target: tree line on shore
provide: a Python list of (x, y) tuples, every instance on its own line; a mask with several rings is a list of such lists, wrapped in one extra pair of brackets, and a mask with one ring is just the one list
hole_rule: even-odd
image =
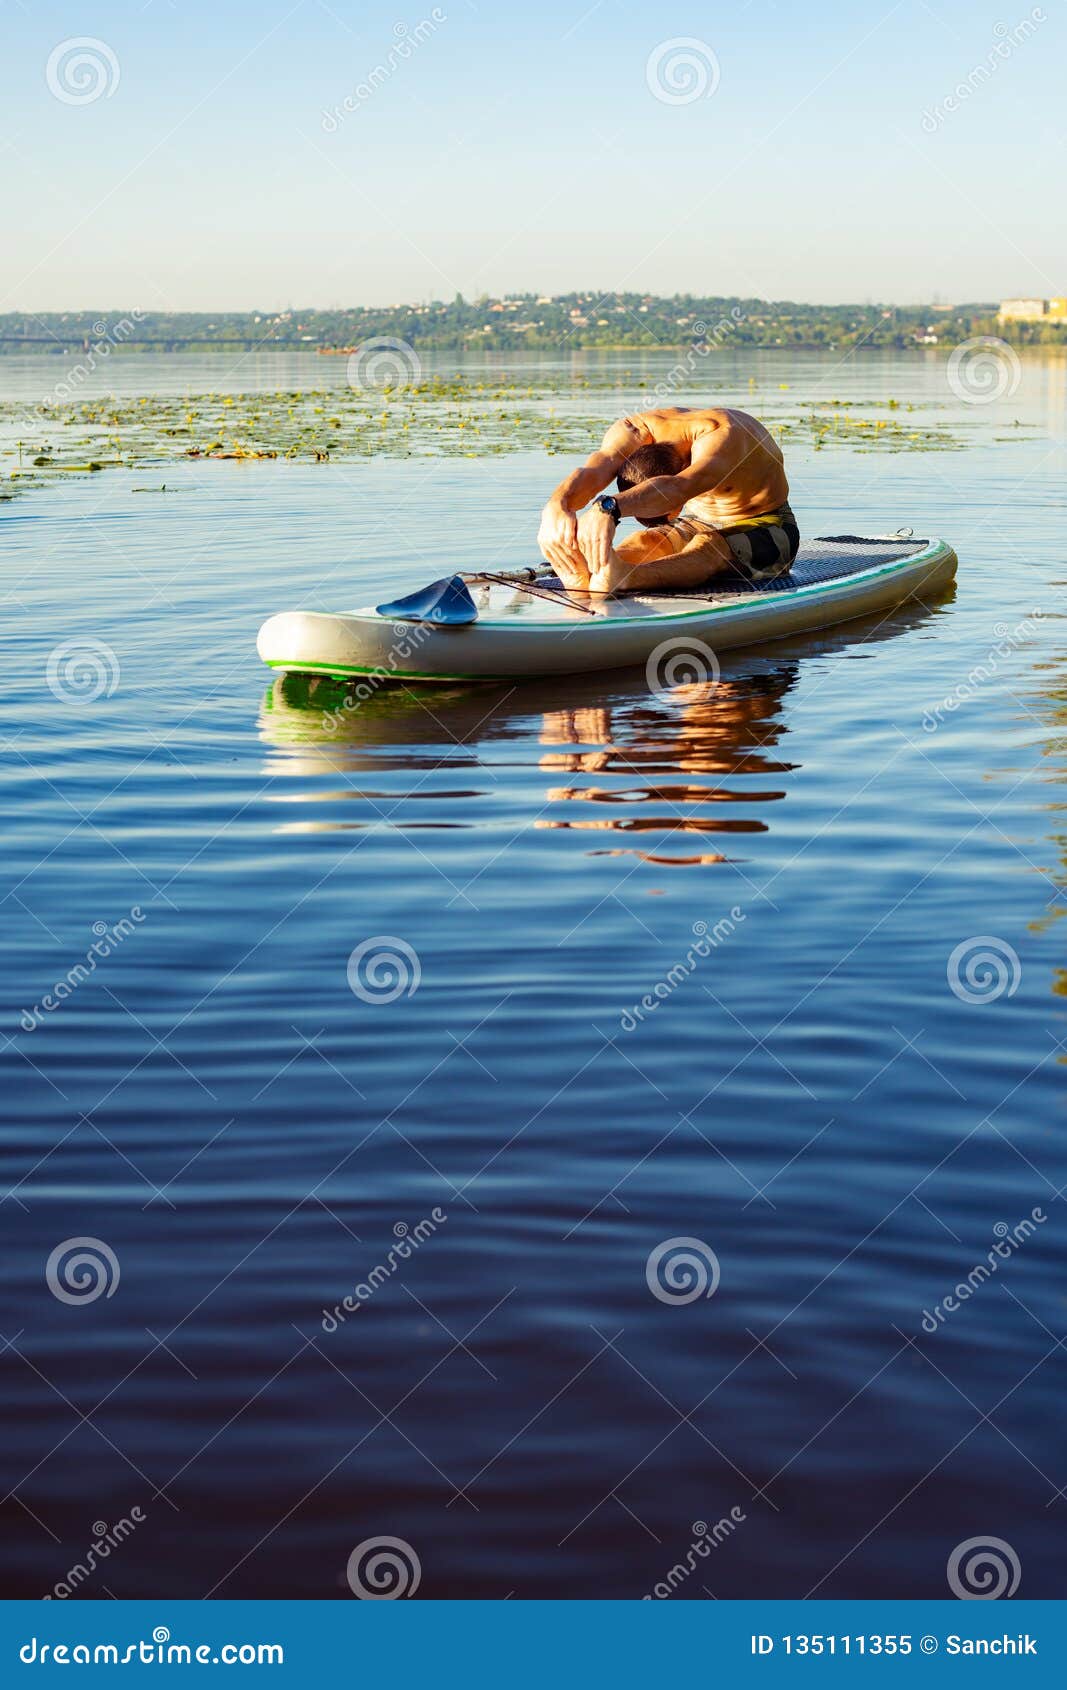
[[(119, 312), (10, 313), (0, 316), (0, 352), (71, 352), (111, 339), (125, 350), (284, 349), (327, 353), (351, 350), (373, 338), (391, 338), (419, 349), (500, 351), (531, 350), (559, 353), (618, 348), (644, 350), (700, 345), (713, 349), (834, 349), (951, 345), (976, 334), (994, 334), (1018, 344), (1064, 344), (1066, 328), (1043, 322), (1000, 323), (995, 304), (891, 306), (870, 303), (831, 305), (683, 295), (573, 293), (550, 297), (527, 294), (415, 304), (260, 312)], [(112, 336), (111, 323), (122, 321), (124, 331)]]

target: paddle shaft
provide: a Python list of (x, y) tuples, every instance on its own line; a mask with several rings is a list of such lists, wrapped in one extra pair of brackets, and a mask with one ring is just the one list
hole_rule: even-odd
[(531, 570), (495, 573), (483, 572), (462, 575), (462, 579), (468, 583), (487, 582), (514, 587), (554, 603), (563, 603), (593, 618), (599, 614), (596, 610), (571, 598), (565, 593), (534, 585), (530, 577), (535, 573)]

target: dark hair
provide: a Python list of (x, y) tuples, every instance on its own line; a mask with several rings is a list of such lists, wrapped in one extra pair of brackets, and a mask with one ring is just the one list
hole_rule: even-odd
[[(637, 449), (625, 461), (617, 473), (617, 488), (622, 492), (647, 480), (661, 476), (671, 476), (677, 474), (684, 464), (683, 454), (676, 446), (668, 442), (657, 442)], [(638, 522), (647, 527), (661, 526), (665, 519), (662, 515), (651, 518), (635, 518)]]

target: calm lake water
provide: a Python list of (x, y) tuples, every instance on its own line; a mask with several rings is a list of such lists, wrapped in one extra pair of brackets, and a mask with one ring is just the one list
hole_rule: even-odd
[[(804, 532), (943, 533), (961, 558), (954, 593), (871, 624), (724, 658), (720, 687), (652, 697), (640, 671), (485, 690), (381, 693), (330, 727), (335, 689), (267, 675), (254, 651), (258, 623), (294, 603), (341, 609), (454, 568), (533, 562), (537, 510), (564, 465), (543, 455), (337, 463), (195, 463), (71, 478), (0, 506), (6, 617), (3, 1040), (3, 1594), (44, 1596), (101, 1545), (111, 1552), (70, 1587), (79, 1597), (348, 1596), (352, 1550), (385, 1536), (427, 1597), (829, 1596), (942, 1596), (956, 1546), (992, 1535), (1011, 1548), (1024, 1597), (1060, 1595), (1064, 1576), (1064, 990), (1062, 939), (1066, 363), (1026, 361), (1017, 392), (987, 406), (960, 402), (939, 355), (787, 356), (715, 360), (705, 393), (758, 411), (791, 399), (909, 400), (969, 442), (957, 452), (790, 451), (794, 502)], [(132, 394), (343, 381), (343, 360), (113, 358), (105, 385)], [(0, 397), (35, 399), (60, 371), (0, 359)], [(641, 402), (636, 389), (594, 397), (605, 418)], [(667, 354), (641, 362), (642, 381), (670, 368)]]

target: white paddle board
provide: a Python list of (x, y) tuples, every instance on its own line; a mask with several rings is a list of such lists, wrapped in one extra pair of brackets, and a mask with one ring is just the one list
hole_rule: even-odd
[(693, 646), (698, 674), (700, 652), (760, 644), (788, 635), (815, 631), (930, 596), (950, 582), (957, 568), (957, 556), (944, 539), (920, 540), (899, 536), (822, 538), (804, 543), (788, 575), (765, 588), (730, 582), (689, 593), (625, 594), (607, 598), (564, 590), (548, 571), (538, 577), (536, 594), (514, 585), (465, 577), (479, 615), (462, 627), (406, 620), (368, 608), (332, 613), (297, 609), (272, 616), (258, 631), (259, 656), (272, 668), (343, 678), (370, 676), (382, 680), (443, 682), (492, 681), (607, 669), (660, 661), (684, 678), (683, 646)]

